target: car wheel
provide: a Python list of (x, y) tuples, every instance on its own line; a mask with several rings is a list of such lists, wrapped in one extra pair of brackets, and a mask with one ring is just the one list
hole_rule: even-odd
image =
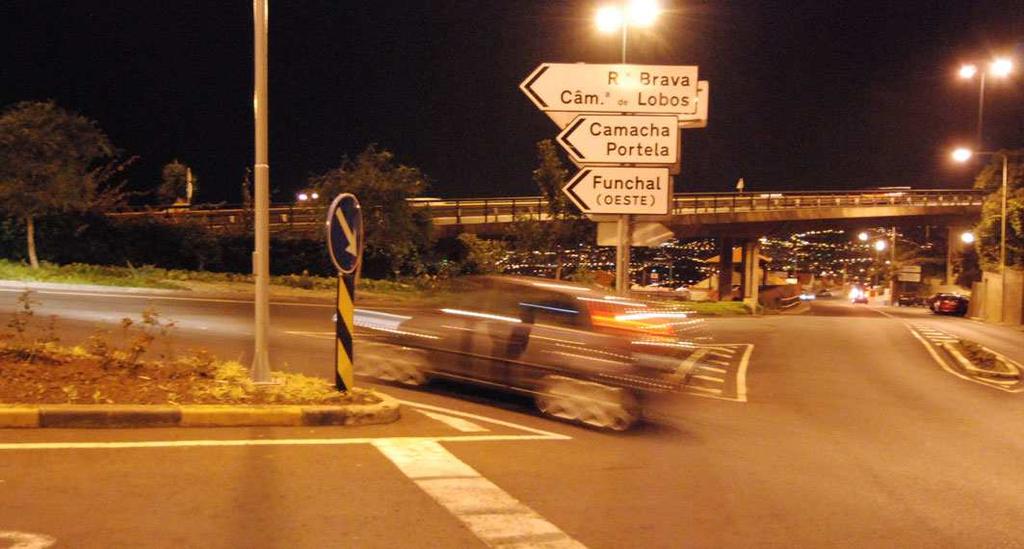
[(536, 406), (541, 413), (554, 417), (613, 431), (626, 431), (640, 419), (639, 407), (633, 394), (624, 389), (612, 387), (592, 382), (577, 380), (561, 376), (548, 376), (542, 382), (539, 393), (535, 397)]

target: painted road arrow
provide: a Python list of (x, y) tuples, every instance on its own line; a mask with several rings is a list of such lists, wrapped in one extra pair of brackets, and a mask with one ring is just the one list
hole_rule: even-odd
[(672, 181), (668, 168), (657, 168), (596, 167), (582, 169), (562, 190), (585, 214), (619, 214), (664, 215), (670, 213), (672, 194)]
[(543, 63), (520, 84), (520, 88), (541, 111), (602, 112), (657, 114), (668, 114), (691, 117), (697, 113), (697, 98), (698, 68), (693, 66), (587, 64), (573, 64)]
[(670, 165), (678, 162), (680, 139), (677, 117), (669, 115), (628, 116), (624, 115), (579, 115), (556, 138), (577, 165), (616, 164), (639, 164)]

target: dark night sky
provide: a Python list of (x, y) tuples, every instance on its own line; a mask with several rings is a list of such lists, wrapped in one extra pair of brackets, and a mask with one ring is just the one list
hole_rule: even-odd
[[(990, 81), (986, 89), (986, 139), (988, 146), (1024, 147), (1024, 3), (1020, 1), (759, 2), (662, 0), (667, 12), (652, 31), (630, 35), (629, 61), (650, 64), (696, 64), (711, 87), (709, 128), (684, 132), (683, 172), (677, 190), (731, 190), (736, 178), (744, 176), (748, 190), (842, 188), (889, 185), (969, 186), (970, 170), (952, 167), (944, 155), (950, 145), (973, 138), (978, 86), (955, 79), (959, 61), (1016, 51), (1019, 71), (1009, 82)], [(618, 39), (595, 34), (591, 20), (597, 1), (376, 1), (270, 0), (271, 181), (276, 200), (288, 200), (309, 174), (322, 172), (375, 141), (394, 151), (401, 162), (422, 168), (433, 180), (434, 197), (533, 194), (534, 142), (555, 136), (557, 129), (516, 87), (539, 62), (618, 62)], [(237, 201), (243, 168), (252, 162), (252, 3), (240, 0), (110, 1), (4, 0), (0, 6), (0, 104), (48, 98), (97, 120), (120, 149), (142, 157), (130, 173), (134, 186), (156, 185), (161, 166), (175, 157), (193, 166), (203, 185), (199, 199)]]

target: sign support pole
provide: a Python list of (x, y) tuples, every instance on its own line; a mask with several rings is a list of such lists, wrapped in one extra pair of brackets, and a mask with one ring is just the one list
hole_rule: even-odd
[(353, 366), (354, 360), (353, 345), (354, 323), (355, 273), (339, 273), (338, 280), (336, 306), (336, 356), (335, 383), (338, 390), (344, 392), (352, 388), (354, 384), (353, 377)]
[(630, 273), (629, 269), (631, 249), (631, 215), (618, 215), (617, 226), (618, 239), (616, 249), (616, 290), (619, 295), (625, 295), (629, 292)]

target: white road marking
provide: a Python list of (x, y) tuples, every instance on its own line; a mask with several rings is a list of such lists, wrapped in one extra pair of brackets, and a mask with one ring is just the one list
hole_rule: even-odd
[(296, 335), (320, 339), (325, 339), (334, 340), (337, 335), (333, 332), (320, 332), (300, 331), (296, 331), (286, 330), (285, 333), (291, 335)]
[(416, 408), (420, 408), (443, 413), (449, 415), (462, 417), (472, 419), (525, 431), (554, 440), (571, 440), (570, 436), (555, 433), (518, 424), (511, 422), (437, 406), (399, 399), (395, 399), (401, 404)]
[(726, 373), (727, 371), (726, 369), (709, 366), (705, 364), (701, 364), (696, 367), (701, 370), (704, 370), (716, 373)]
[(736, 385), (737, 399), (742, 402), (747, 402), (747, 394), (746, 377), (750, 359), (754, 346), (753, 344), (747, 344), (747, 347), (743, 354), (737, 374), (737, 381)]
[(721, 358), (731, 359), (734, 354), (734, 353), (730, 351), (731, 352), (726, 353), (721, 351), (716, 350), (712, 350), (709, 354), (715, 356), (717, 356)]
[(720, 389), (709, 388), (691, 385), (688, 385), (687, 388), (700, 391), (711, 393), (719, 395), (722, 393), (722, 390)]
[(709, 376), (699, 375), (693, 375), (692, 378), (717, 383), (723, 383), (726, 381), (723, 379), (717, 378)]
[(222, 447), (271, 446), (337, 446), (361, 444), (369, 444), (383, 440), (416, 440), (440, 442), (481, 442), (535, 440), (565, 440), (571, 437), (554, 438), (550, 436), (538, 435), (453, 435), (451, 436), (378, 438), (369, 437), (326, 439), (234, 439), (212, 440), (175, 440), (108, 442), (54, 442), (32, 443), (0, 443), (0, 450), (55, 450), (78, 449), (141, 449), (164, 448)]
[(374, 446), (425, 492), (462, 522), (482, 541), (490, 547), (518, 547), (584, 548), (584, 546), (507, 493), (449, 452), (436, 441), (392, 440), (375, 441)]
[(726, 361), (717, 360), (713, 359), (708, 359), (707, 362), (714, 364), (716, 364), (722, 366), (728, 366), (730, 363)]
[(57, 541), (53, 537), (41, 534), (13, 531), (0, 531), (0, 540), (12, 541), (12, 545), (7, 546), (7, 549), (44, 549), (53, 545)]
[(419, 413), (455, 429), (462, 432), (486, 432), (490, 430), (468, 420), (422, 409), (414, 409)]

